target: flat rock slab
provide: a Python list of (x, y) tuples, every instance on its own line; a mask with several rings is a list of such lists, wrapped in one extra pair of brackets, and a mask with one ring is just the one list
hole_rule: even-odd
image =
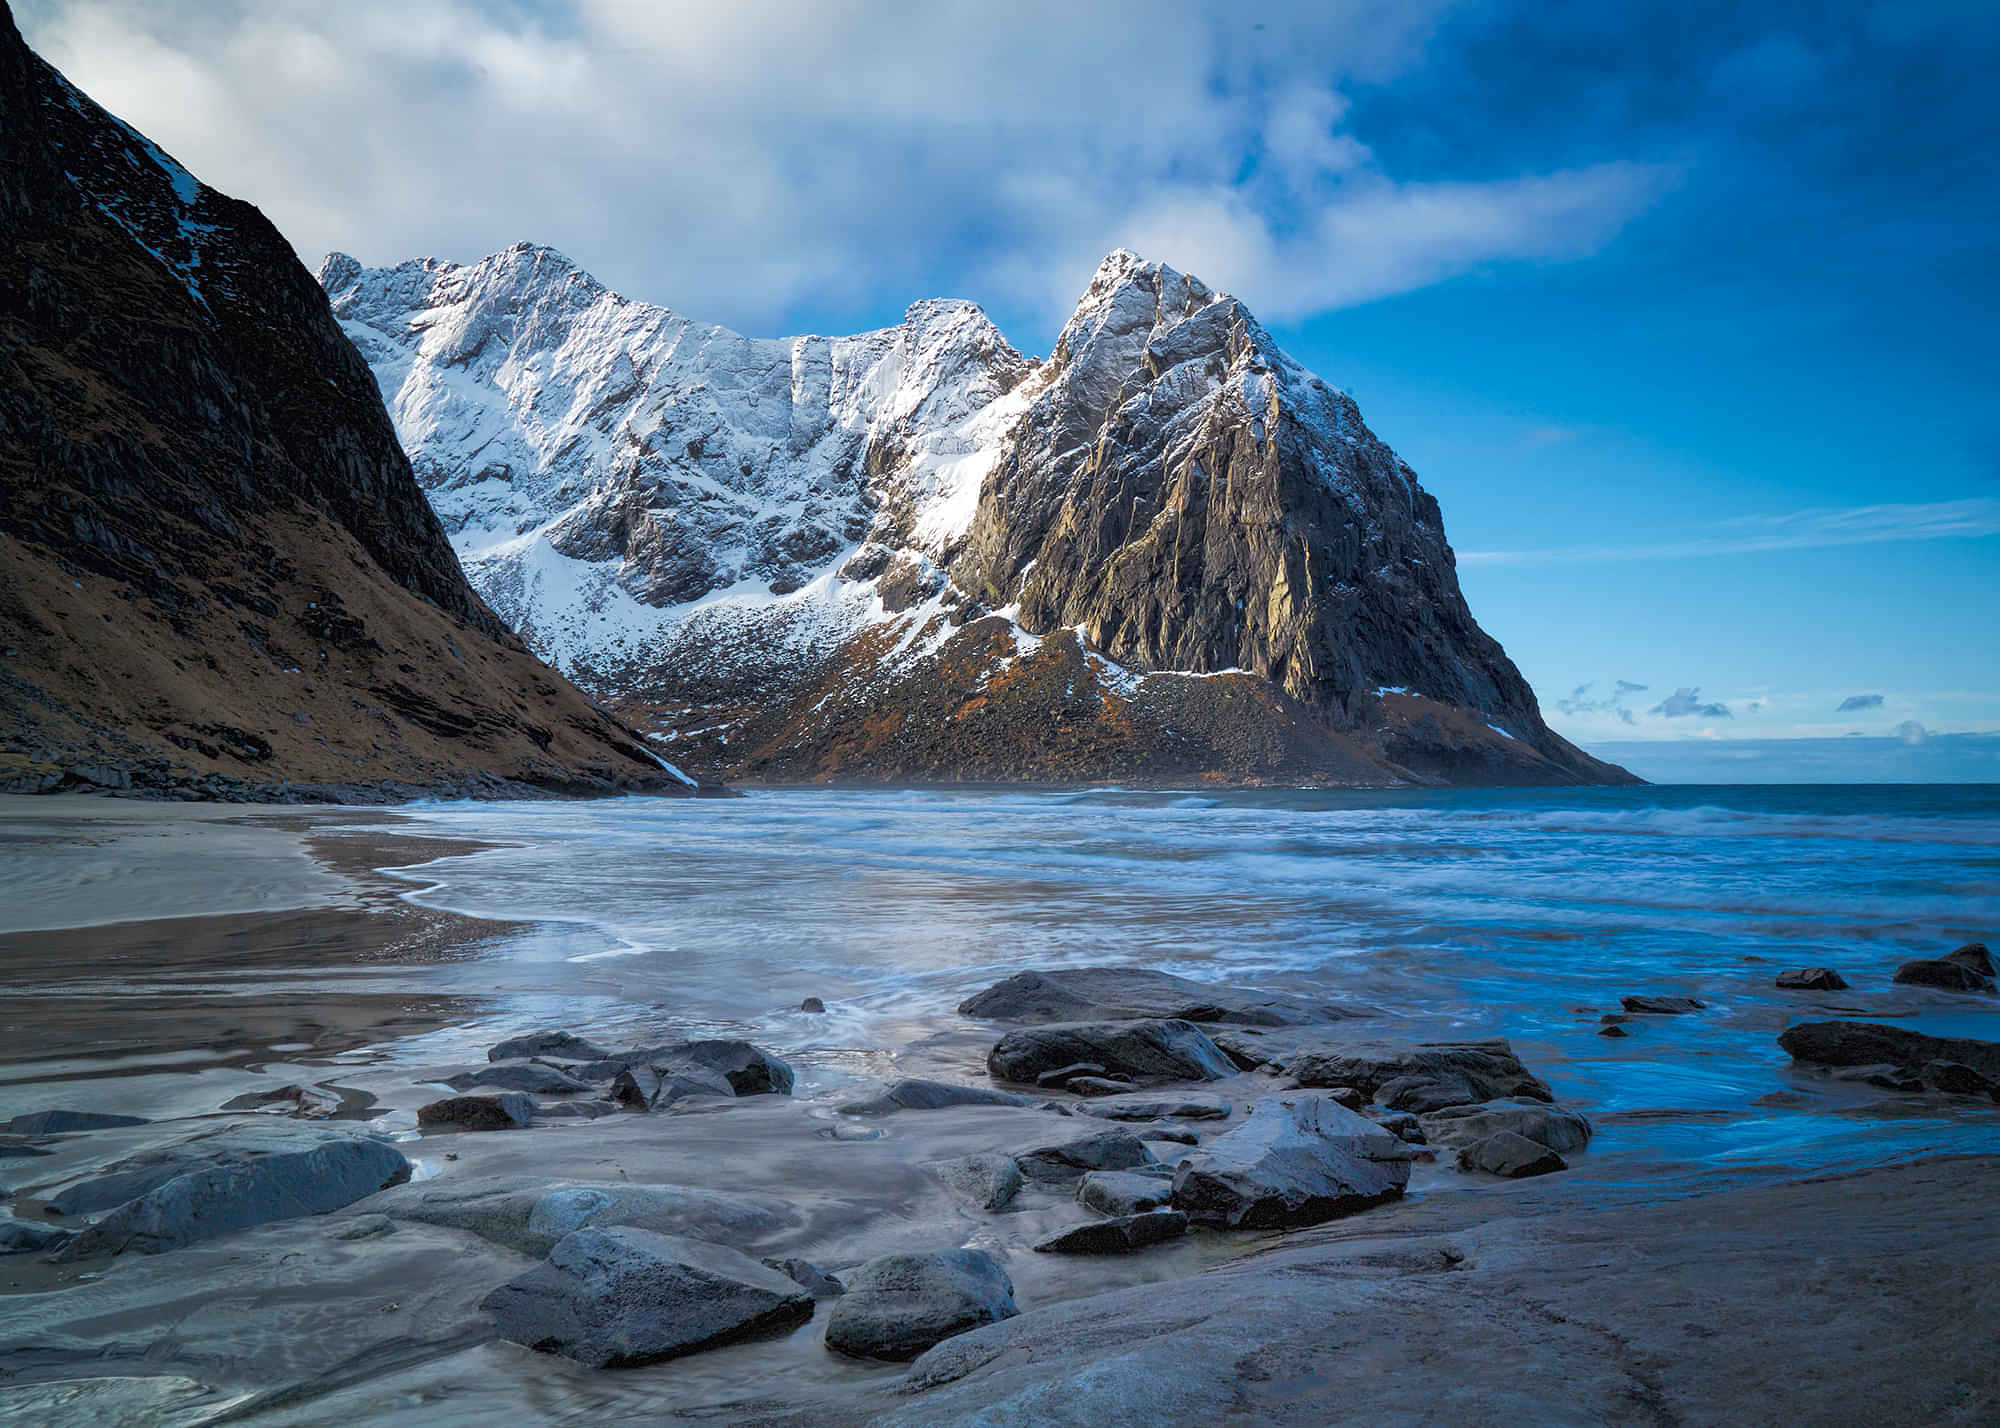
[(1925, 987), (1954, 992), (1990, 993), (1995, 991), (1995, 979), (1962, 962), (1945, 959), (1909, 961), (1899, 966), (1893, 978), (1894, 984)]
[(25, 1136), (50, 1135), (147, 1124), (147, 1117), (56, 1109), (13, 1116), (6, 1127), (9, 1134)]
[(293, 1134), (275, 1137), (236, 1127), (185, 1143), (176, 1175), (121, 1205), (79, 1233), (61, 1251), (68, 1259), (130, 1252), (155, 1254), (265, 1223), (329, 1212), (410, 1178), (411, 1164), (395, 1146), (365, 1137), (317, 1127), (286, 1126)]
[(591, 1061), (603, 1059), (613, 1054), (587, 1040), (564, 1030), (550, 1029), (527, 1034), (502, 1041), (489, 1049), (487, 1055), (491, 1063), (535, 1057), (548, 1057), (570, 1061)]
[(1172, 1173), (1150, 1174), (1139, 1171), (1095, 1171), (1087, 1174), (1078, 1182), (1076, 1196), (1079, 1204), (1106, 1216), (1124, 1216), (1144, 1213), (1166, 1207), (1172, 1198)]
[(591, 1084), (571, 1076), (555, 1067), (533, 1062), (504, 1062), (452, 1076), (444, 1083), (459, 1091), (483, 1087), (541, 1095), (575, 1095), (588, 1093), (594, 1089)]
[(1775, 980), (1776, 988), (1788, 990), (1829, 991), (1849, 989), (1849, 983), (1834, 969), (1822, 967), (1812, 967), (1788, 970), (1779, 974)]
[(1157, 1163), (1155, 1157), (1138, 1136), (1118, 1126), (1091, 1130), (1059, 1141), (1028, 1146), (1013, 1152), (1013, 1160), (1027, 1179), (1044, 1182), (1074, 1180), (1092, 1170), (1120, 1170)]
[(1032, 1107), (1041, 1103), (1033, 1098), (988, 1087), (978, 1087), (921, 1079), (903, 1079), (892, 1084), (874, 1096), (844, 1103), (834, 1108), (843, 1114), (882, 1115), (905, 1110), (929, 1110), (968, 1105), (986, 1105)]
[(1172, 1206), (1199, 1222), (1235, 1228), (1284, 1228), (1316, 1223), (1400, 1198), (1409, 1179), (1411, 1150), (1403, 1141), (1367, 1118), (1323, 1096), (1295, 1093), (1258, 1099), (1245, 1123), (1182, 1159), (1173, 1181)]
[(1798, 1024), (1778, 1036), (1778, 1045), (1800, 1063), (1837, 1068), (1894, 1066), (1915, 1075), (1927, 1063), (1942, 1061), (1961, 1063), (1991, 1080), (2000, 1081), (2000, 1042), (1938, 1037), (1887, 1024), (1841, 1020)]
[(1189, 1222), (1187, 1214), (1168, 1209), (1112, 1217), (1074, 1227), (1034, 1245), (1036, 1252), (1077, 1255), (1094, 1255), (1127, 1253), (1179, 1237), (1186, 1232)]
[(1231, 1104), (1220, 1096), (1199, 1092), (1188, 1092), (1175, 1095), (1132, 1093), (1105, 1096), (1092, 1099), (1076, 1106), (1076, 1112), (1099, 1118), (1126, 1121), (1138, 1121), (1173, 1118), (1199, 1120), (1226, 1119), (1231, 1113)]
[(426, 1130), (479, 1132), (522, 1128), (530, 1125), (538, 1108), (532, 1097), (520, 1092), (502, 1092), (495, 1094), (461, 1095), (442, 1099), (421, 1107), (417, 1113), (419, 1126)]
[(1349, 1088), (1390, 1108), (1420, 1113), (1500, 1099), (1554, 1100), (1553, 1091), (1525, 1068), (1504, 1039), (1462, 1043), (1364, 1044), (1335, 1050), (1307, 1051), (1294, 1056), (1284, 1069), (1304, 1088)]
[(980, 1250), (957, 1249), (927, 1254), (896, 1254), (872, 1260), (844, 1276), (848, 1291), (836, 1301), (828, 1319), (824, 1341), (829, 1349), (855, 1357), (892, 1361), (908, 1361), (949, 1337), (1018, 1315), (1011, 1280), (994, 1257)]
[(1023, 1187), (1025, 1178), (1020, 1167), (1012, 1156), (994, 1153), (979, 1153), (930, 1163), (928, 1167), (948, 1186), (986, 1211), (996, 1211), (1009, 1204)]
[(998, 1080), (1031, 1084), (1045, 1071), (1084, 1062), (1096, 1063), (1111, 1072), (1147, 1082), (1218, 1080), (1236, 1074), (1236, 1065), (1197, 1027), (1185, 1019), (1061, 1023), (1023, 1028), (1006, 1034), (988, 1055), (988, 1070)]
[(1592, 1134), (1590, 1124), (1581, 1114), (1556, 1106), (1533, 1102), (1496, 1101), (1473, 1106), (1445, 1109), (1420, 1118), (1427, 1141), (1459, 1149), (1503, 1131), (1515, 1134), (1557, 1153), (1575, 1152), (1586, 1147)]
[(791, 1329), (813, 1317), (813, 1296), (788, 1277), (734, 1250), (694, 1240), (626, 1227), (588, 1228), (568, 1234), (553, 1247), (546, 1262), (489, 1294), (480, 1305), (493, 1315), (502, 1338), (599, 1368), (627, 1367), (657, 1362), (760, 1333)]
[(1634, 995), (1621, 997), (1621, 1004), (1626, 1012), (1636, 1014), (1689, 1014), (1705, 1010), (1707, 1006), (1705, 1002), (1691, 997), (1652, 995)]
[(988, 1020), (1027, 1024), (1108, 1020), (1176, 1019), (1197, 1022), (1275, 1026), (1334, 1021), (1345, 1015), (1336, 1005), (1240, 988), (1198, 982), (1153, 970), (1119, 966), (1019, 972), (959, 1004), (962, 1015)]
[(1457, 1155), (1458, 1169), (1490, 1174), (1509, 1179), (1520, 1179), (1566, 1170), (1568, 1165), (1559, 1154), (1540, 1143), (1512, 1131), (1501, 1130), (1466, 1146)]
[(375, 1208), (394, 1218), (459, 1229), (527, 1255), (545, 1256), (561, 1238), (583, 1227), (629, 1226), (721, 1244), (747, 1252), (803, 1222), (798, 1209), (784, 1199), (748, 1193), (725, 1193), (678, 1185), (548, 1181), (524, 1175), (431, 1181), (405, 1187), (382, 1197)]

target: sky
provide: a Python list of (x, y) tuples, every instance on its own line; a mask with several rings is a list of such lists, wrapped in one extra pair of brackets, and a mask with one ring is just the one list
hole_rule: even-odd
[(1657, 780), (2000, 780), (2000, 262), (1999, 9), (1988, 3), (1567, 3), (1563, 0), (1313, 0), (1298, 4), (836, 0), (716, 5), (651, 0), (15, 0), (29, 43), (214, 186), (259, 204), (310, 262), (336, 248), (375, 266), (423, 255), (469, 261), (525, 238), (557, 247), (618, 291), (759, 335), (885, 326), (924, 296), (973, 298), (1025, 352), (1044, 353), (1101, 255), (1124, 245), (1240, 296), (1299, 361), (1347, 391), (1440, 500), (1472, 610), (1521, 667), (1558, 732)]

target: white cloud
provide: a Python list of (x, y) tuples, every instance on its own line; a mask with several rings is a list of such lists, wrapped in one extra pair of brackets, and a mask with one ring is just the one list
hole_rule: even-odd
[(1628, 163), (1478, 182), (1424, 183), (1390, 174), (1348, 126), (1343, 84), (1388, 82), (1415, 61), (1446, 0), (1351, 0), (1259, 8), (1257, 24), (1209, 0), (831, 5), (788, 0), (721, 6), (648, 0), (472, 1), (468, 0), (22, 0), (27, 36), (76, 82), (217, 186), (261, 205), (310, 260), (337, 246), (375, 264), (425, 254), (468, 260), (523, 238), (551, 243), (630, 294), (766, 332), (794, 311), (889, 306), (942, 289), (1001, 304), (1052, 330), (1104, 251), (1121, 243), (1198, 273), (1278, 320), (1370, 300), (1503, 261), (1568, 259), (1594, 251), (1658, 195), (1672, 174)]

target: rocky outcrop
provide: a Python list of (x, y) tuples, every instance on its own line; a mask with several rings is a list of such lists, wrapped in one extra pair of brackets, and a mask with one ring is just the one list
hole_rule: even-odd
[(1546, 1102), (1554, 1099), (1549, 1087), (1525, 1068), (1506, 1041), (1498, 1039), (1483, 1042), (1418, 1044), (1413, 1046), (1366, 1044), (1329, 1051), (1303, 1051), (1284, 1068), (1303, 1087), (1352, 1089), (1390, 1109), (1421, 1113), (1501, 1099), (1520, 1098)]
[(855, 1357), (893, 1361), (909, 1361), (941, 1341), (977, 1327), (1017, 1315), (1011, 1279), (992, 1256), (980, 1250), (959, 1249), (928, 1254), (897, 1254), (871, 1260), (845, 1276), (847, 1291), (837, 1300), (826, 1324), (825, 1343), (829, 1349)]
[(1411, 1152), (1404, 1142), (1371, 1121), (1324, 1096), (1298, 1093), (1259, 1099), (1244, 1124), (1184, 1159), (1175, 1173), (1171, 1204), (1196, 1222), (1243, 1229), (1285, 1228), (1313, 1224), (1400, 1198), (1409, 1178)]
[(1045, 1239), (1034, 1246), (1036, 1252), (1071, 1255), (1095, 1255), (1128, 1253), (1176, 1238), (1185, 1233), (1190, 1223), (1187, 1215), (1170, 1208), (1114, 1217), (1077, 1226)]
[(647, 727), (699, 729), (671, 745), (686, 767), (770, 780), (1232, 781), (1337, 784), (1622, 782), (1631, 779), (1549, 732), (1525, 681), (1466, 608), (1437, 506), (1407, 466), (1366, 428), (1353, 401), (1298, 367), (1235, 299), (1125, 251), (1106, 257), (1046, 362), (1024, 359), (971, 303), (918, 302), (896, 326), (852, 337), (755, 340), (611, 293), (558, 253), (524, 244), (468, 266), (425, 260), (377, 270), (332, 254), (319, 273), (345, 328), (373, 365), (419, 474), (480, 591), (557, 665)]
[(1888, 1067), (1905, 1069), (1913, 1078), (1931, 1062), (1952, 1062), (1961, 1064), (1996, 1082), (2000, 1082), (2000, 1042), (1938, 1037), (1900, 1027), (1878, 1023), (1840, 1020), (1824, 1022), (1800, 1023), (1779, 1035), (1778, 1045), (1799, 1063), (1830, 1068)]
[(441, 789), (464, 794), (688, 790), (626, 729), (531, 656), (467, 584), (443, 530), (413, 478), (372, 376), (284, 239), (255, 208), (216, 192), (82, 94), (25, 47), (4, 4), (0, 6), (0, 419), (0, 726), (0, 788), (26, 792), (85, 788), (191, 797), (380, 800)]
[(1942, 958), (1908, 961), (1899, 966), (1893, 978), (1894, 984), (1924, 987), (1945, 991), (1993, 993), (1996, 988), (1994, 976), (1979, 971), (1970, 961)]

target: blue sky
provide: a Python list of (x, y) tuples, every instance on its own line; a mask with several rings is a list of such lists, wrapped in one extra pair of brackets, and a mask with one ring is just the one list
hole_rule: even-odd
[(924, 295), (978, 299), (1023, 349), (1043, 353), (1102, 252), (1128, 245), (1241, 295), (1301, 361), (1356, 394), (1371, 425), (1415, 466), (1442, 504), (1472, 609), (1524, 668), (1554, 727), (1657, 778), (2000, 778), (2000, 360), (2000, 188), (1990, 154), (2000, 134), (2000, 14), (1989, 4), (1589, 4), (1358, 0), (1250, 9), (1180, 0), (1022, 5), (526, 3), (240, 0), (17, 0), (30, 43), (213, 183), (263, 206), (310, 260), (336, 246), (375, 264), (427, 253), (467, 260), (525, 237), (554, 244), (622, 291), (753, 332), (846, 331), (892, 321)]

